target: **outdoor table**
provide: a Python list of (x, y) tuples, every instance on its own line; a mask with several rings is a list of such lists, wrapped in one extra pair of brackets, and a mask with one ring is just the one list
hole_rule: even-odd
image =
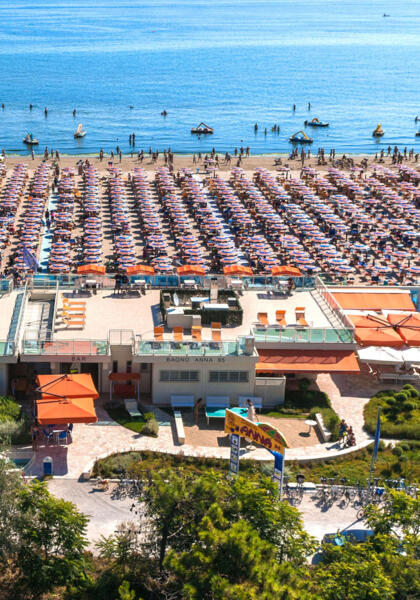
[(305, 424), (308, 425), (309, 429), (308, 434), (312, 433), (311, 432), (311, 429), (317, 425), (317, 422), (313, 420), (309, 419), (307, 419), (306, 421), (305, 419)]
[[(206, 407), (206, 416), (207, 420), (213, 418), (224, 419), (226, 415), (226, 408), (214, 408)], [(229, 410), (242, 417), (247, 418), (248, 416), (248, 411), (247, 407), (229, 407)]]

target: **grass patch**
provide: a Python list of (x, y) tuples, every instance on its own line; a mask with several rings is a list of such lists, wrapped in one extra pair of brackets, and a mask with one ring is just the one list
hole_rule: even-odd
[(106, 405), (106, 409), (110, 417), (120, 425), (134, 432), (155, 437), (157, 437), (158, 431), (158, 424), (152, 412), (144, 413), (143, 417), (131, 417), (123, 406)]
[(304, 419), (308, 418), (308, 412), (297, 411), (293, 409), (281, 408), (279, 407), (274, 410), (270, 411), (262, 411), (261, 415), (266, 416), (264, 415), (274, 418), (285, 418)]
[[(128, 477), (147, 477), (148, 473), (170, 468), (189, 474), (198, 474), (212, 470), (228, 474), (228, 460), (199, 457), (186, 457), (182, 455), (175, 455), (155, 453), (149, 451), (115, 454), (100, 460), (94, 466), (93, 475), (111, 478), (126, 473)], [(349, 483), (364, 482), (368, 479), (372, 447), (345, 456), (316, 463), (299, 464), (294, 462), (286, 463), (286, 468), (294, 480), (298, 473), (304, 474), (307, 481), (318, 483), (321, 477), (347, 478)], [(373, 477), (384, 479), (396, 479), (403, 478), (408, 482), (420, 482), (420, 443), (414, 442), (402, 442), (397, 447), (401, 449), (401, 456), (396, 456), (395, 449), (388, 448), (381, 442)], [(273, 461), (263, 462), (249, 460), (240, 460), (240, 473), (258, 479), (260, 475), (270, 476), (273, 471)]]
[(371, 398), (364, 408), (365, 429), (371, 434), (375, 434), (378, 407), (381, 406), (381, 436), (385, 438), (390, 438), (411, 439), (420, 440), (420, 394), (412, 385), (408, 384), (398, 391), (392, 390), (385, 390), (380, 392)]

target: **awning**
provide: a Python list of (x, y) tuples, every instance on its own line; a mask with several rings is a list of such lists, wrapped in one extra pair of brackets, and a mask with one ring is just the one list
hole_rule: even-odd
[(185, 265), (177, 268), (177, 274), (180, 275), (205, 275), (206, 271), (203, 267), (191, 265)]
[(139, 380), (140, 378), (140, 374), (138, 373), (110, 373), (108, 378), (112, 381), (122, 381)]
[(256, 373), (280, 373), (303, 372), (327, 373), (331, 372), (348, 373), (359, 373), (360, 369), (357, 358), (354, 352), (350, 351), (314, 350), (292, 350), (258, 349), (259, 357), (256, 367)]
[(415, 307), (411, 299), (410, 294), (405, 292), (401, 293), (386, 293), (364, 292), (336, 292), (332, 294), (343, 310), (350, 310), (354, 309), (365, 310), (394, 310), (415, 311)]
[(403, 357), (405, 362), (412, 364), (420, 364), (420, 348), (416, 348), (412, 347), (413, 348), (404, 349), (402, 352)]
[(299, 268), (287, 265), (284, 265), (280, 266), (276, 266), (271, 269), (271, 274), (274, 276), (291, 276), (295, 277), (298, 276), (302, 276), (302, 273)]
[(101, 265), (94, 264), (91, 264), (87, 265), (83, 265), (78, 267), (77, 269), (77, 273), (82, 274), (105, 274), (105, 267)]
[(253, 272), (251, 268), (246, 266), (240, 265), (231, 265), (223, 268), (223, 273), (226, 275), (245, 275), (252, 276)]
[(139, 274), (148, 275), (152, 275), (155, 273), (155, 269), (151, 266), (139, 264), (133, 266), (127, 267), (126, 272), (127, 275), (135, 275)]

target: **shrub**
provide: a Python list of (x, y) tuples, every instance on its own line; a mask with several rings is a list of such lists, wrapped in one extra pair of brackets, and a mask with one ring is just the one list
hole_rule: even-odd
[(141, 433), (148, 436), (157, 437), (159, 429), (159, 425), (157, 421), (154, 416), (153, 417), (149, 419), (143, 427)]
[(18, 421), (21, 411), (21, 406), (11, 397), (5, 396), (0, 396), (0, 422), (13, 421)]
[(406, 400), (403, 405), (402, 408), (407, 411), (411, 411), (416, 409), (416, 403), (411, 400)]
[(417, 398), (412, 398), (411, 394), (411, 390), (405, 387), (404, 391), (384, 391), (371, 398), (364, 408), (365, 429), (370, 433), (374, 435), (376, 428), (378, 406), (382, 407), (381, 416), (381, 435), (386, 438), (390, 438), (411, 439), (420, 440), (420, 413)]
[(409, 451), (410, 449), (410, 445), (408, 443), (404, 442), (400, 442), (396, 447), (400, 447), (403, 451)]
[(407, 396), (405, 392), (400, 391), (400, 392), (395, 393), (394, 397), (398, 403), (402, 403), (406, 401), (407, 400)]
[(307, 378), (302, 378), (298, 380), (298, 383), (299, 391), (304, 392), (306, 392), (309, 388), (311, 384), (311, 381)]
[(316, 412), (322, 415), (325, 426), (330, 431), (331, 435), (331, 441), (337, 441), (339, 437), (339, 428), (340, 420), (338, 416), (332, 408), (314, 407), (310, 413), (310, 418), (315, 419)]
[(331, 404), (327, 394), (318, 390), (307, 390), (303, 391), (299, 390), (286, 390), (284, 408), (301, 409), (306, 409), (310, 410), (315, 406), (330, 408)]
[(418, 399), (420, 396), (420, 395), (419, 391), (410, 384), (407, 384), (403, 386), (402, 390), (405, 390), (406, 393), (409, 392), (411, 398)]
[(403, 450), (400, 445), (399, 447), (397, 444), (392, 450), (392, 454), (398, 457), (401, 457), (403, 453)]

